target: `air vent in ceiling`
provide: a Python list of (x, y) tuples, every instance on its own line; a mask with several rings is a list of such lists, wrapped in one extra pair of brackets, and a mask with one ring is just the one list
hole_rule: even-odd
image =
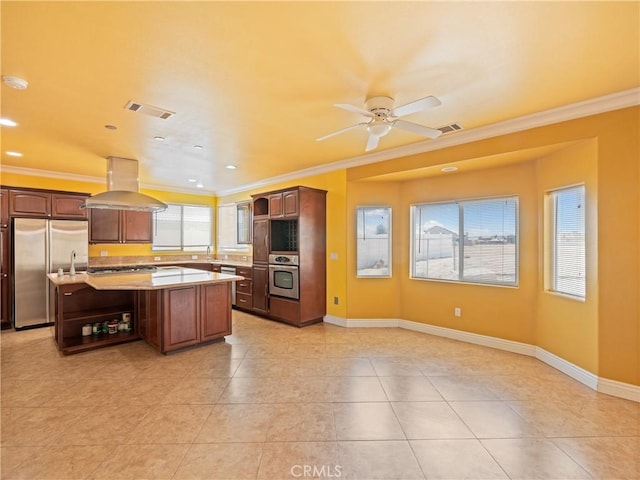
[(163, 119), (168, 119), (176, 113), (154, 106), (148, 105), (133, 101), (130, 101), (126, 104), (125, 109), (135, 112)]
[(440, 127), (437, 129), (439, 130), (444, 134), (456, 131), (462, 130), (464, 128), (458, 123), (452, 123), (452, 124)]

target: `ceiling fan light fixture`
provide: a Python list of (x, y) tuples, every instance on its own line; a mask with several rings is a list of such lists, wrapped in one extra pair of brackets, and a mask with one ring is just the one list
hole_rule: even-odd
[(367, 128), (369, 134), (378, 137), (382, 137), (389, 133), (392, 127), (392, 124), (381, 122), (372, 122)]

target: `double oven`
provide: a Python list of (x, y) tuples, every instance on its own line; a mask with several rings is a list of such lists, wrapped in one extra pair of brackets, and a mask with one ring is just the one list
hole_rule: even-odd
[(299, 276), (298, 255), (280, 254), (271, 254), (269, 257), (269, 294), (299, 300)]

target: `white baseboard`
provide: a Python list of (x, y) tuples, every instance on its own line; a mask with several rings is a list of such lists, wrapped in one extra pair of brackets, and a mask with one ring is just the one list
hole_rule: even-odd
[(603, 378), (599, 378), (597, 387), (597, 391), (603, 393), (633, 401), (640, 403), (640, 386), (638, 386)]
[(625, 383), (598, 377), (598, 376), (554, 354), (534, 345), (513, 341), (417, 322), (399, 319), (348, 319), (332, 316), (324, 316), (324, 322), (348, 328), (360, 327), (364, 328), (387, 327), (397, 327), (493, 348), (534, 357), (571, 377), (592, 389), (602, 393), (640, 403), (640, 386)]
[(598, 376), (558, 356), (539, 347), (536, 347), (535, 356), (538, 359), (580, 382), (594, 390), (598, 390)]

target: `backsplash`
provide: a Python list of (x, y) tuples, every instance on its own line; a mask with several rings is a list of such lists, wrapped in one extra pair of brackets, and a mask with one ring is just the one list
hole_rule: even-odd
[(89, 267), (113, 266), (130, 265), (163, 264), (194, 262), (216, 262), (223, 263), (227, 262), (251, 265), (252, 257), (245, 255), (231, 255), (227, 254), (223, 255), (189, 254), (177, 254), (175, 255), (149, 255), (127, 256), (95, 256), (89, 257)]

